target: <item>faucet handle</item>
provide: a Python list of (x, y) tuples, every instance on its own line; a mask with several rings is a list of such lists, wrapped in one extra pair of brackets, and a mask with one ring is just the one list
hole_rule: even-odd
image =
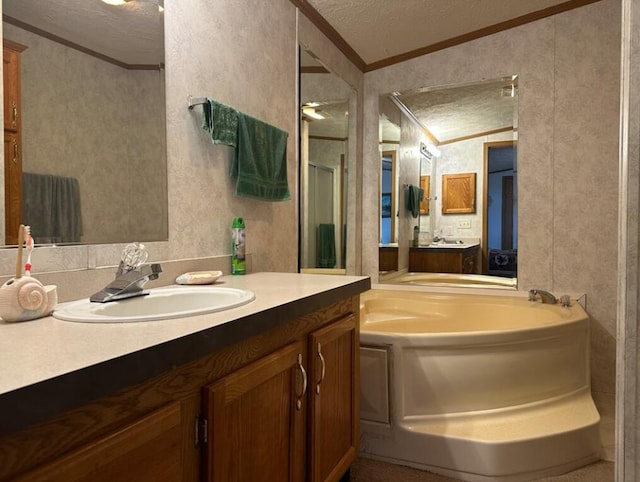
[(148, 257), (148, 253), (145, 248), (144, 244), (135, 242), (126, 246), (123, 251), (121, 255), (121, 260), (124, 264), (127, 270), (135, 269), (145, 263)]

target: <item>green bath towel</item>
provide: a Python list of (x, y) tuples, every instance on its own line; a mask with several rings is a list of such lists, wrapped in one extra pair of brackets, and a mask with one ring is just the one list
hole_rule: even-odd
[(413, 218), (417, 218), (419, 214), (420, 208), (420, 203), (423, 199), (424, 195), (424, 190), (418, 187), (413, 185), (409, 185), (407, 191), (407, 209), (411, 214)]
[(317, 260), (316, 267), (321, 268), (334, 268), (336, 264), (335, 228), (333, 224), (318, 224), (317, 243)]
[(203, 105), (203, 123), (202, 128), (208, 132), (214, 144), (221, 144), (235, 147), (237, 145), (238, 129), (238, 112), (233, 108), (212, 99), (208, 99)]
[(238, 141), (234, 161), (231, 167), (230, 176), (237, 179), (236, 188), (237, 195), (270, 201), (282, 201), (290, 199), (287, 177), (287, 158), (286, 153), (288, 133), (262, 121), (238, 112)]

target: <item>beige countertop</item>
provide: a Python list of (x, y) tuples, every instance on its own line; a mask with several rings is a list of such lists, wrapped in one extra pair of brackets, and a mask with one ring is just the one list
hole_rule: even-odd
[(479, 242), (473, 242), (469, 243), (435, 243), (428, 245), (420, 245), (416, 247), (411, 248), (424, 249), (465, 249), (474, 247), (479, 246)]
[[(0, 322), (0, 434), (19, 429), (24, 421), (14, 422), (24, 404), (23, 413), (29, 413), (28, 404), (41, 403), (49, 415), (147, 379), (175, 366), (192, 361), (227, 346), (345, 298), (356, 295), (370, 288), (370, 279), (365, 277), (286, 273), (257, 273), (241, 276), (223, 276), (216, 285), (252, 290), (256, 299), (245, 305), (224, 311), (189, 317), (146, 322), (101, 324), (69, 322), (50, 317), (19, 323)], [(76, 395), (70, 401), (67, 391), (77, 392), (80, 385), (85, 393), (80, 400)], [(43, 417), (40, 413), (32, 423)]]

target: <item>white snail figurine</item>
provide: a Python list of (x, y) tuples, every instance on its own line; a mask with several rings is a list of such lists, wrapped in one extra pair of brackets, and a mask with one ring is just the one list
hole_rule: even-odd
[(57, 287), (54, 285), (43, 286), (41, 282), (30, 276), (24, 276), (17, 278), (12, 278), (5, 282), (0, 288), (0, 317), (5, 321), (11, 322), (31, 320), (47, 316), (52, 312), (57, 302)]

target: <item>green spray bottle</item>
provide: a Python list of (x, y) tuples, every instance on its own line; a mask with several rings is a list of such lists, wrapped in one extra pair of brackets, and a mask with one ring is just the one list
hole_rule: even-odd
[(243, 217), (234, 217), (232, 224), (232, 274), (237, 275), (246, 274), (245, 248), (245, 225)]

